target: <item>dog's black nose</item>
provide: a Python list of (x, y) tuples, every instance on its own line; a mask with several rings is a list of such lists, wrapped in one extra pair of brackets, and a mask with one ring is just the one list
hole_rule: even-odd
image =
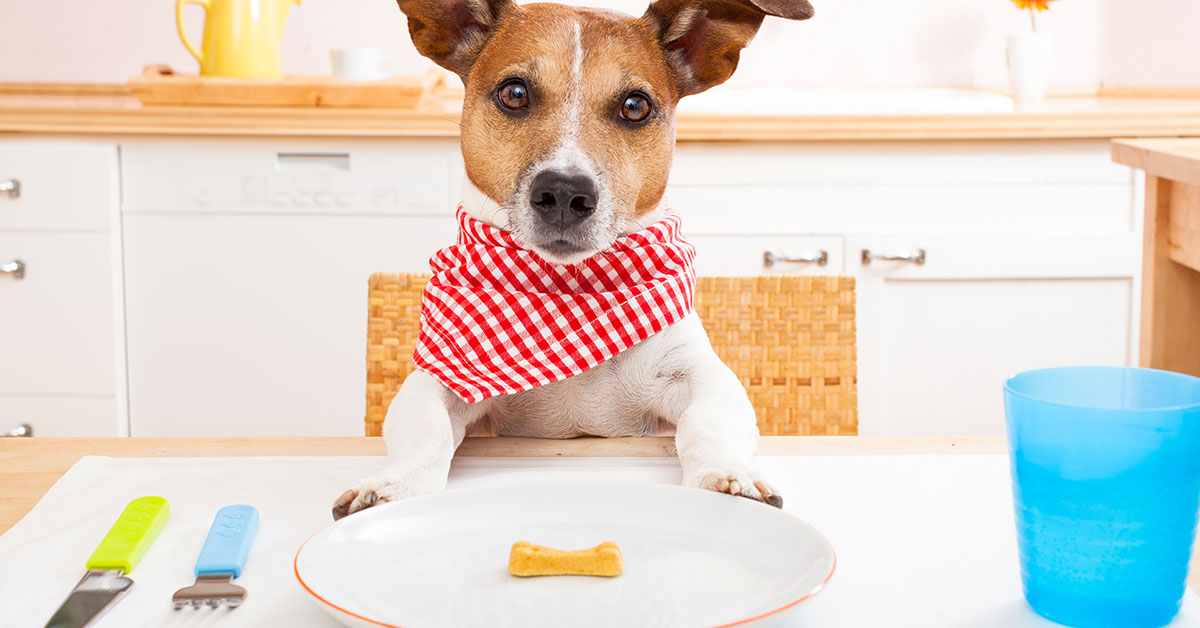
[(546, 223), (555, 226), (565, 228), (579, 224), (594, 213), (597, 195), (595, 182), (588, 176), (581, 174), (570, 174), (558, 171), (548, 170), (536, 175), (531, 186), (530, 203)]

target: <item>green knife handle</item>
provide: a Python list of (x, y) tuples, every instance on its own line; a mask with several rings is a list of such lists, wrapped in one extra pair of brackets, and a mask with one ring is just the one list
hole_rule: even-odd
[(169, 514), (169, 504), (165, 498), (148, 495), (131, 501), (87, 562), (87, 570), (121, 570), (123, 574), (128, 574), (138, 563), (167, 521)]

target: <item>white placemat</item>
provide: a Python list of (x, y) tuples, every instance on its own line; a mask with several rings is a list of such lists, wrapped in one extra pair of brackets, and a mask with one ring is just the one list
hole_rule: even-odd
[[(0, 538), (0, 625), (41, 628), (82, 574), (85, 560), (129, 500), (144, 495), (161, 495), (171, 501), (171, 519), (132, 576), (137, 583), (129, 595), (95, 625), (99, 628), (290, 627), (336, 627), (296, 583), (291, 566), (295, 551), (306, 538), (331, 522), (329, 505), (353, 480), (380, 467), (382, 458), (237, 458), (141, 459), (88, 457), (76, 464), (25, 518)], [(1018, 627), (1056, 626), (1036, 616), (1021, 599), (1007, 464), (1005, 456), (929, 456), (763, 457), (758, 463), (785, 496), (786, 509), (807, 519), (828, 535), (838, 554), (838, 568), (826, 590), (801, 605), (795, 623), (806, 626)], [(192, 566), (217, 508), (245, 502), (260, 509), (261, 526), (240, 583), (250, 591), (246, 603), (236, 610), (172, 612), (169, 596), (192, 581)], [(454, 461), (450, 488), (569, 478), (678, 483), (680, 475), (676, 460), (639, 458), (505, 459), (467, 458)], [(1173, 627), (1200, 627), (1200, 598), (1190, 592)]]

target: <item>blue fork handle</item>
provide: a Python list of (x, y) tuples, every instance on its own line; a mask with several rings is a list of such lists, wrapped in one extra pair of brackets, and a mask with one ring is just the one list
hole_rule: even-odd
[(217, 513), (194, 569), (196, 577), (202, 574), (233, 574), (234, 578), (239, 578), (258, 528), (259, 516), (258, 512), (254, 507), (245, 505), (235, 505), (222, 508)]

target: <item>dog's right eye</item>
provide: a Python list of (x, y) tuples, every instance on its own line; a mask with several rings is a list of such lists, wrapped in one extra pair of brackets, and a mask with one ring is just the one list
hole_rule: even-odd
[(502, 109), (509, 113), (521, 113), (529, 107), (530, 101), (529, 91), (524, 81), (517, 79), (511, 79), (501, 84), (496, 93), (496, 101)]

